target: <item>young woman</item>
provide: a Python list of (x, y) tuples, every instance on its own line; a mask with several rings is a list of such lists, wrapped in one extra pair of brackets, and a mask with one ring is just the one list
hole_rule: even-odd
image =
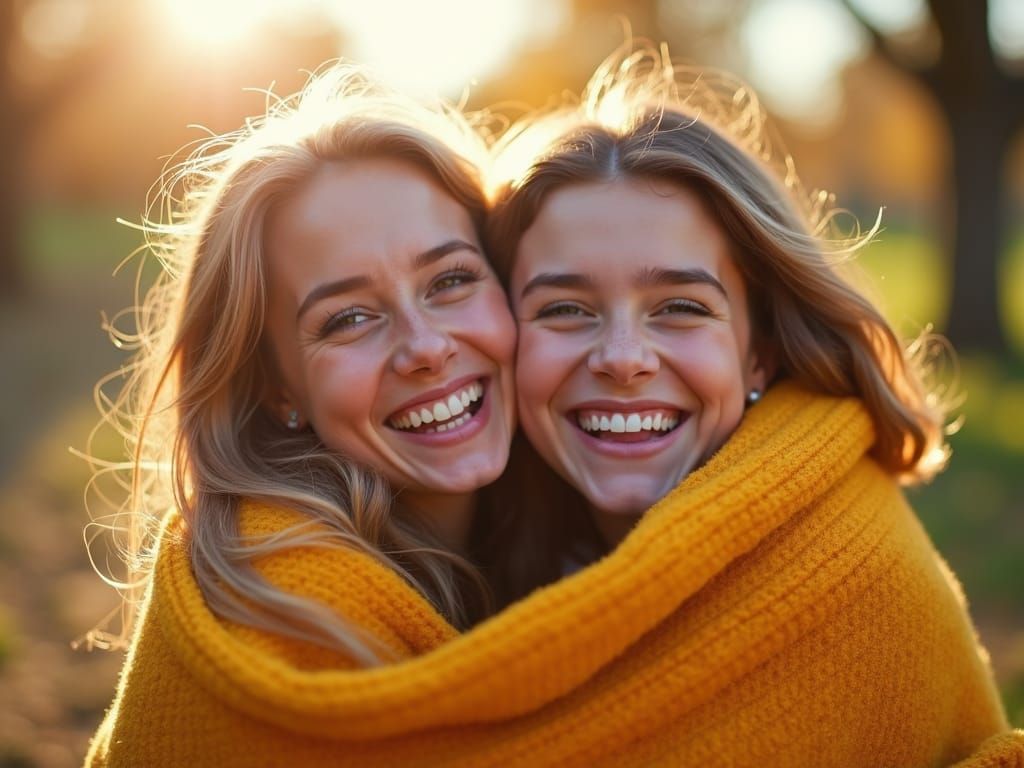
[[(828, 197), (805, 198), (790, 164), (772, 166), (760, 108), (742, 85), (703, 72), (691, 82), (662, 55), (643, 51), (605, 64), (577, 108), (558, 110), (515, 126), (498, 149), (497, 203), (488, 224), (492, 256), (507, 284), (519, 327), (516, 386), (521, 427), (540, 456), (575, 492), (597, 527), (624, 580), (636, 569), (660, 581), (675, 612), (658, 623), (648, 623), (649, 604), (615, 606), (618, 622), (639, 622), (644, 632), (615, 665), (648, 679), (646, 695), (624, 681), (620, 690), (648, 700), (616, 708), (638, 728), (622, 759), (631, 764), (925, 765), (953, 762), (1008, 726), (956, 584), (903, 499), (897, 484), (930, 478), (946, 460), (942, 394), (928, 387), (920, 354), (908, 353), (878, 311), (844, 279), (836, 263), (866, 244), (872, 235), (830, 241)], [(673, 565), (648, 550), (659, 537), (675, 538)]]
[[(152, 245), (168, 268), (138, 314), (142, 347), (135, 375), (119, 403), (135, 444), (134, 477), (129, 505), (134, 558), (145, 557), (163, 517), (156, 568), (183, 563), (184, 584), (155, 579), (142, 606), (116, 700), (90, 751), (90, 765), (223, 764), (245, 747), (244, 716), (211, 688), (212, 671), (188, 666), (195, 653), (210, 654), (215, 663), (237, 663), (182, 623), (181, 602), (202, 605), (215, 618), (216, 628), (248, 651), (303, 669), (362, 667), (412, 655), (453, 636), (487, 612), (488, 592), (471, 559), (470, 532), (480, 490), (505, 468), (514, 422), (512, 370), (515, 330), (503, 290), (485, 258), (480, 239), (485, 203), (478, 167), (484, 145), (458, 116), (422, 107), (374, 87), (353, 71), (336, 67), (244, 131), (211, 143), (176, 172), (163, 194), (173, 217)], [(409, 599), (388, 600), (379, 585), (407, 584)], [(203, 716), (194, 728), (181, 728), (179, 705)], [(409, 612), (427, 621), (406, 632)], [(174, 690), (156, 693), (169, 680)]]

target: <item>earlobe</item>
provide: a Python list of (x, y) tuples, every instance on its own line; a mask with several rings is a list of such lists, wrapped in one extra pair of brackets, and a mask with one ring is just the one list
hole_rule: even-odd
[(271, 397), (267, 403), (269, 409), (280, 423), (289, 430), (296, 431), (305, 426), (305, 421), (300, 410), (294, 401), (287, 393), (282, 391)]
[(763, 394), (774, 379), (778, 369), (777, 354), (774, 346), (766, 341), (753, 346), (750, 362), (750, 367), (748, 371), (748, 390)]

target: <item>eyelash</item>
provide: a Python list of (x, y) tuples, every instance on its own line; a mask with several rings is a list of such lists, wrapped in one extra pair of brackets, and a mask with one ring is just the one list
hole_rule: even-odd
[(477, 282), (483, 278), (483, 273), (479, 268), (460, 262), (454, 265), (451, 269), (445, 271), (434, 280), (428, 293), (428, 297), (438, 291), (448, 290), (450, 288), (457, 287), (457, 285), (451, 285), (444, 287), (438, 287), (440, 283), (458, 278), (463, 282), (457, 284), (473, 283)]
[[(684, 299), (676, 299), (668, 302), (655, 312), (655, 315), (690, 314), (701, 316), (709, 316), (713, 314), (708, 308), (696, 301)], [(568, 303), (557, 303), (543, 307), (537, 314), (537, 318), (578, 317), (585, 315), (585, 311), (576, 304)]]
[(329, 313), (322, 324), (318, 333), (318, 338), (324, 338), (334, 332), (340, 330), (348, 330), (362, 323), (345, 323), (350, 318), (360, 316), (360, 315), (369, 317), (371, 313), (359, 307), (354, 307), (335, 313)]
[[(479, 282), (483, 277), (483, 272), (478, 268), (462, 263), (457, 263), (450, 269), (437, 276), (431, 285), (427, 295), (431, 296), (440, 291), (448, 290), (462, 284)], [(321, 325), (317, 335), (321, 339), (339, 330), (349, 330), (363, 323), (345, 323), (347, 319), (363, 315), (369, 317), (373, 313), (358, 307), (352, 307), (336, 313), (329, 313)], [(439, 287), (440, 283), (456, 279), (461, 280), (457, 284)]]
[(537, 318), (580, 317), (585, 314), (584, 310), (576, 304), (564, 302), (554, 304), (545, 306), (537, 313)]
[(666, 310), (681, 309), (683, 313), (694, 314), (701, 316), (711, 316), (713, 313), (706, 307), (702, 304), (693, 300), (683, 299), (675, 299), (668, 302), (655, 313), (658, 314), (676, 314), (676, 312), (666, 312)]

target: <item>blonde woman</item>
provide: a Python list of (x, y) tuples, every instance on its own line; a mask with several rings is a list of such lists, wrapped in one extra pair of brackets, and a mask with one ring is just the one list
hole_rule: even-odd
[[(471, 531), (481, 489), (499, 476), (506, 464), (514, 421), (511, 365), (515, 331), (504, 293), (485, 257), (480, 239), (485, 203), (478, 167), (484, 145), (458, 115), (417, 105), (374, 86), (353, 70), (336, 66), (244, 130), (210, 143), (175, 173), (163, 192), (171, 220), (150, 230), (166, 270), (138, 314), (142, 346), (130, 384), (118, 403), (135, 445), (132, 495), (128, 502), (133, 563), (147, 557), (159, 532), (157, 571), (167, 562), (186, 563), (187, 585), (151, 584), (142, 603), (116, 700), (92, 745), (87, 762), (92, 765), (228, 765), (233, 758), (254, 765), (242, 715), (191, 662), (214, 651), (198, 631), (183, 630), (171, 617), (181, 601), (208, 609), (217, 629), (249, 651), (304, 670), (364, 667), (413, 655), (464, 629), (488, 611), (489, 593), (472, 560)], [(388, 598), (382, 587), (405, 584), (420, 602)], [(176, 695), (157, 693), (166, 680), (175, 680)], [(407, 632), (410, 612), (426, 621)], [(214, 662), (238, 663), (228, 653)], [(143, 569), (134, 584), (151, 579)]]

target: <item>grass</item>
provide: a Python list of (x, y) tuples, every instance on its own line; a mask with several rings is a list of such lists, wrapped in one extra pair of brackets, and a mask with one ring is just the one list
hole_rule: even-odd
[(866, 290), (881, 308), (896, 330), (906, 337), (914, 337), (929, 323), (933, 323), (944, 318), (946, 299), (949, 289), (949, 276), (939, 244), (912, 232), (885, 231), (855, 259), (855, 268), (862, 272), (868, 283)]
[(132, 220), (132, 213), (118, 210), (112, 206), (98, 206), (93, 208), (79, 207), (38, 209), (30, 213), (25, 230), (26, 252), (33, 254), (28, 264), (30, 274), (45, 280), (56, 276), (82, 273), (93, 275), (109, 276), (117, 265), (142, 242), (142, 233), (116, 221), (119, 217)]
[[(854, 269), (867, 279), (867, 291), (877, 302), (890, 322), (904, 337), (913, 337), (931, 323), (941, 331), (946, 319), (951, 276), (950, 268), (940, 243), (911, 230), (885, 230), (857, 257)], [(1018, 357), (1024, 357), (1024, 230), (1013, 236), (996, 276), (1000, 310), (1010, 345)]]
[(1024, 234), (1020, 234), (1011, 244), (1006, 257), (1002, 263), (998, 277), (1000, 288), (1000, 302), (1011, 342), (1018, 354), (1024, 355)]
[(13, 622), (6, 608), (0, 604), (0, 672), (4, 669), (14, 650), (15, 640), (15, 634)]

